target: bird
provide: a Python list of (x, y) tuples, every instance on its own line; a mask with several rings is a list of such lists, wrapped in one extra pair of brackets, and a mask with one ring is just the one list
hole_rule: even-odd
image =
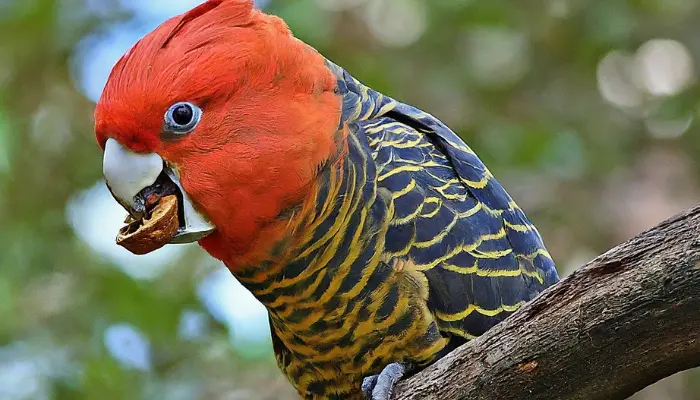
[(478, 337), (559, 280), (555, 264), (539, 232), (473, 150), (455, 132), (431, 114), (372, 89), (294, 35), (282, 18), (261, 11), (249, 0), (209, 0), (166, 21), (140, 39), (114, 66), (95, 108), (95, 138), (103, 153), (103, 172), (108, 189), (135, 221), (145, 221), (166, 195), (177, 195), (177, 232), (166, 237), (162, 244), (196, 242), (210, 255), (221, 262), (268, 310), (273, 351), (279, 368), (303, 399), (390, 399), (396, 383), (424, 369), (464, 343)]

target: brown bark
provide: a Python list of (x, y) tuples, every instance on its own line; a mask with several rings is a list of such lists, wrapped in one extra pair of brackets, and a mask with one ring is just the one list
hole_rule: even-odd
[(596, 258), (549, 289), (481, 337), (464, 345), (416, 375), (399, 383), (392, 398), (396, 400), (557, 399), (623, 399), (651, 384), (674, 373), (700, 365), (700, 206), (667, 221)]

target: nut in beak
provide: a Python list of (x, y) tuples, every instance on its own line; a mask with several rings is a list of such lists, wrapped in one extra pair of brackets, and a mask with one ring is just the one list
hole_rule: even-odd
[(176, 195), (169, 195), (161, 198), (152, 210), (151, 215), (139, 220), (135, 220), (131, 216), (127, 217), (127, 221), (131, 220), (127, 225), (120, 229), (116, 239), (118, 245), (122, 246), (133, 253), (141, 255), (146, 254), (164, 246), (165, 244), (169, 243), (176, 234), (179, 228), (178, 215), (178, 200)]

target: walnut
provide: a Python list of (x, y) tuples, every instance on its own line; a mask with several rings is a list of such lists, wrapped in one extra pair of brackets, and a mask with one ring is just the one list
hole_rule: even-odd
[(146, 254), (159, 248), (170, 242), (177, 232), (179, 227), (178, 214), (178, 201), (176, 195), (171, 195), (161, 198), (149, 217), (145, 217), (139, 221), (128, 217), (126, 221), (129, 224), (120, 229), (116, 239), (117, 244), (138, 255)]

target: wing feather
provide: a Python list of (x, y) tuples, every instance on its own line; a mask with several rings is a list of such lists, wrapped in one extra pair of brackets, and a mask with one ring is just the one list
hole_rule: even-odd
[(429, 287), (429, 305), (442, 332), (465, 339), (480, 335), (558, 280), (556, 269), (537, 230), (472, 150), (452, 131), (436, 118), (416, 108), (384, 97), (382, 111), (366, 122), (365, 132), (378, 168), (378, 184), (392, 192), (396, 217), (387, 234), (387, 256), (408, 258), (427, 276)]
[(429, 306), (442, 332), (464, 340), (481, 334), (558, 280), (556, 268), (537, 230), (473, 151), (461, 138), (435, 117), (416, 108), (397, 101), (365, 86), (329, 60), (328, 65), (338, 78), (338, 91), (343, 97), (343, 112), (338, 126), (349, 123), (355, 125), (355, 132), (366, 135), (370, 153), (377, 166), (377, 185), (392, 193), (394, 216), (386, 235), (385, 258), (410, 259), (415, 268), (425, 274), (429, 287)]

